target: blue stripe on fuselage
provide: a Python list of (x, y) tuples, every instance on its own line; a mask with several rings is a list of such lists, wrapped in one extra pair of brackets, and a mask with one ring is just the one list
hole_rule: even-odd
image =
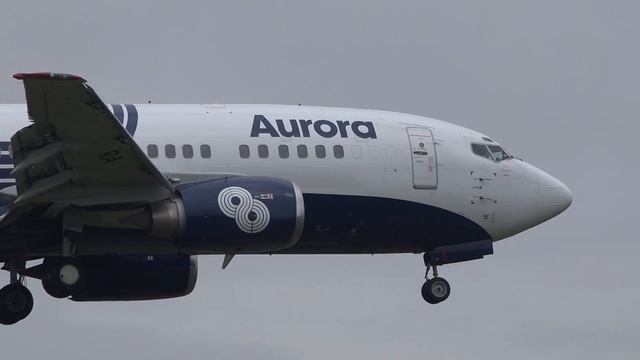
[(138, 114), (137, 110), (135, 106), (130, 104), (126, 104), (125, 106), (127, 110), (128, 116), (126, 127), (126, 129), (132, 137), (134, 135), (137, 128), (138, 120)]
[(122, 106), (118, 104), (112, 104), (113, 110), (114, 115), (118, 121), (122, 124), (124, 124), (124, 114)]
[[(0, 168), (0, 179), (4, 182), (0, 182), (0, 189), (15, 185), (14, 176), (10, 173), (13, 169), (13, 160), (8, 153), (10, 150), (11, 145), (10, 141), (0, 141), (0, 151), (5, 152), (0, 155), (0, 165), (9, 166), (10, 164), (10, 168)], [(5, 182), (10, 181), (11, 182)]]
[[(111, 104), (115, 118), (125, 127), (128, 133), (133, 137), (137, 129), (138, 121), (138, 114), (137, 109), (134, 105), (130, 104), (125, 104), (123, 109), (123, 105), (117, 104)], [(125, 115), (124, 111), (126, 109), (127, 115), (126, 124), (125, 121)]]
[(479, 225), (463, 216), (437, 207), (409, 201), (386, 198), (359, 196), (315, 194), (304, 194), (305, 210), (305, 223), (303, 235), (297, 244), (282, 252), (289, 253), (360, 253), (421, 252), (430, 250), (438, 246), (463, 243), (482, 240), (490, 240), (491, 236)]

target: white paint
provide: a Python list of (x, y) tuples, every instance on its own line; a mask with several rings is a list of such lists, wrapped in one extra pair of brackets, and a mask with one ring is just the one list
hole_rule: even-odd
[[(138, 125), (134, 138), (145, 153), (149, 144), (158, 145), (161, 156), (151, 160), (162, 172), (182, 179), (204, 175), (217, 176), (227, 173), (276, 177), (294, 181), (304, 193), (373, 196), (405, 200), (432, 205), (464, 216), (482, 226), (496, 241), (525, 230), (562, 212), (571, 202), (571, 192), (561, 182), (524, 161), (513, 159), (497, 162), (472, 154), (470, 143), (486, 143), (484, 134), (442, 121), (408, 114), (369, 110), (300, 106), (260, 105), (168, 105), (144, 104), (136, 106), (139, 114)], [(277, 119), (298, 119), (340, 121), (369, 121), (374, 124), (377, 137), (365, 139), (354, 136), (325, 138), (310, 130), (310, 137), (272, 137), (266, 134), (250, 138), (254, 115), (263, 115), (273, 123)], [(25, 105), (1, 105), (0, 110), (0, 134), (12, 134), (28, 124)], [(410, 130), (425, 139), (431, 134), (436, 142), (426, 143), (428, 156), (438, 155), (425, 163), (413, 156), (407, 128), (428, 130)], [(179, 156), (172, 159), (164, 157), (164, 147), (167, 143), (175, 145)], [(193, 144), (194, 157), (187, 159), (180, 156), (183, 144)], [(201, 158), (199, 151), (201, 144), (211, 145), (212, 158)], [(238, 147), (244, 144), (249, 146), (252, 155), (246, 159), (240, 158)], [(290, 157), (282, 159), (278, 156), (278, 145), (288, 145)], [(268, 145), (269, 158), (258, 158), (258, 145)], [(297, 158), (297, 145), (307, 145), (308, 158)], [(327, 158), (316, 158), (315, 145), (325, 145)], [(344, 158), (333, 157), (333, 145), (343, 145)], [(545, 189), (543, 204), (538, 201), (540, 187)], [(430, 172), (419, 173), (434, 164)]]

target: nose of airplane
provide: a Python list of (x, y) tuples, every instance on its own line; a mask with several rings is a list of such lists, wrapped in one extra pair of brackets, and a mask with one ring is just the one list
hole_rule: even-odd
[(539, 169), (538, 180), (538, 193), (537, 216), (540, 222), (545, 221), (554, 217), (562, 212), (570, 206), (572, 202), (572, 194), (570, 190), (567, 186), (557, 179), (543, 171)]

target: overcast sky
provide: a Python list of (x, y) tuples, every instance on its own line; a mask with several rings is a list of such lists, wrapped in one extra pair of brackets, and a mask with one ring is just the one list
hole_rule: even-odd
[(221, 256), (200, 257), (199, 281), (193, 295), (173, 300), (131, 303), (79, 303), (47, 297), (37, 280), (28, 281), (37, 303), (30, 317), (16, 326), (0, 328), (0, 358), (89, 358), (94, 360), (138, 357), (162, 360), (205, 355), (217, 359), (454, 359), (471, 358), (518, 359), (636, 359), (640, 350), (638, 325), (640, 316), (638, 213), (640, 209), (638, 148), (640, 92), (640, 2), (630, 1), (387, 1), (134, 1), (112, 0), (99, 5), (82, 1), (3, 1), (0, 16), (0, 103), (25, 102), (21, 83), (8, 77), (15, 72), (54, 71), (84, 75), (106, 102), (207, 103), (282, 103), (373, 108), (425, 115), (466, 126), (491, 135), (516, 154), (565, 182), (573, 191), (574, 203), (565, 213), (547, 223), (495, 244), (495, 254), (482, 260), (442, 267), (440, 271), (452, 284), (452, 296), (444, 303), (431, 307), (419, 296), (424, 270), (420, 255), (332, 256), (238, 256), (226, 271), (220, 270)]

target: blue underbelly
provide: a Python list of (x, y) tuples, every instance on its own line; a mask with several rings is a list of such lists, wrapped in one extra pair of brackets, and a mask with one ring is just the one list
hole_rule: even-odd
[(491, 239), (490, 235), (476, 223), (458, 214), (436, 207), (419, 203), (395, 199), (359, 196), (314, 194), (304, 194), (305, 210), (305, 224), (302, 236), (298, 243), (283, 252), (290, 253), (378, 253), (401, 252), (424, 252), (443, 245), (450, 245), (474, 241)]

